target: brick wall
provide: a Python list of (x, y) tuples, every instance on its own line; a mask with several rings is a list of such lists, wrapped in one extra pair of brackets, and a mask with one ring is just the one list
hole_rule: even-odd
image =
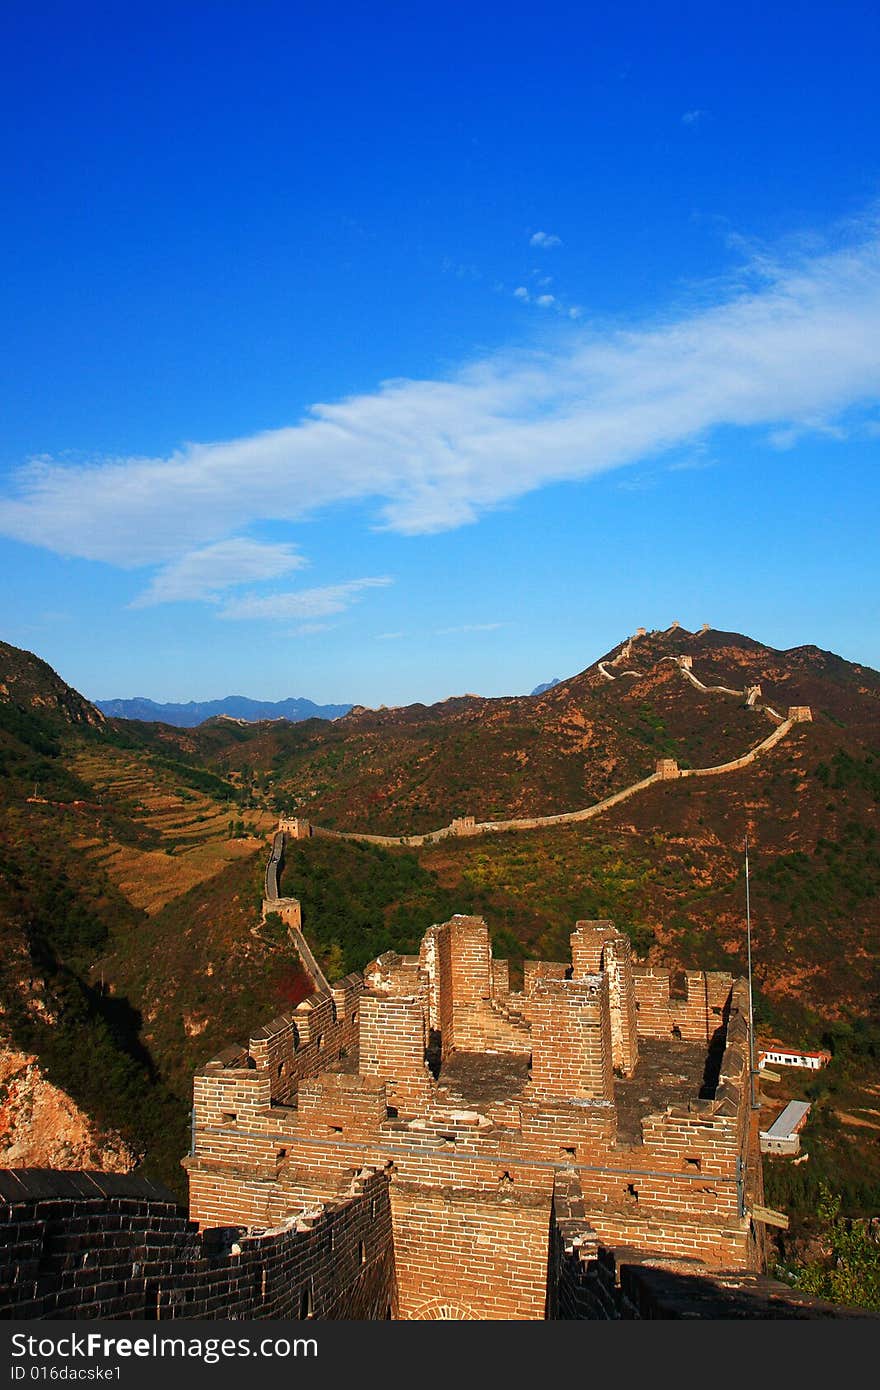
[(509, 971), (509, 961), (492, 958), (491, 963), (491, 990), (493, 999), (503, 1002), (510, 992)]
[(619, 1317), (613, 1254), (599, 1246), (598, 1236), (586, 1219), (580, 1184), (574, 1173), (558, 1173), (555, 1180), (551, 1221), (546, 1318), (554, 1320), (612, 1320)]
[(167, 1192), (135, 1176), (29, 1170), (0, 1171), (0, 1217), (6, 1238), (0, 1271), (0, 1319), (142, 1318), (146, 1319), (385, 1318), (396, 1310), (396, 1289), (388, 1182), (383, 1174), (363, 1174), (351, 1184), (349, 1196), (325, 1209), (287, 1222), (283, 1229), (249, 1234), (235, 1227), (198, 1232)]
[(420, 950), (420, 960), (428, 981), (429, 1003), (429, 1028), (439, 1031), (443, 1042), (444, 1056), (452, 1050), (452, 960), (449, 933), (444, 924), (432, 926), (425, 935)]
[(491, 1319), (543, 1319), (546, 1305), (549, 1198), (539, 1195), (517, 1196), (513, 1187), (494, 1193), (460, 1187), (440, 1189), (424, 1184), (395, 1181), (391, 1188), (395, 1249), (399, 1263), (399, 1316), (410, 1320), (443, 1317)]
[(578, 980), (557, 980), (546, 978), (536, 983), (532, 995), (532, 1081), (536, 1090), (570, 1098), (613, 1099), (613, 1077), (607, 976), (591, 975)]
[[(276, 1225), (296, 1209), (339, 1198), (361, 1166), (387, 1170), (395, 1208), (407, 1225), (396, 1259), (408, 1317), (543, 1316), (514, 1310), (535, 1306), (533, 1275), (503, 1312), (474, 1312), (477, 1285), (497, 1300), (498, 1262), (482, 1241), (488, 1224), (503, 1247), (502, 1218), (514, 1220), (526, 1264), (548, 1265), (554, 1174), (576, 1171), (587, 1220), (606, 1245), (623, 1239), (655, 1254), (701, 1258), (717, 1267), (758, 1262), (751, 1222), (741, 1214), (761, 1174), (749, 1122), (742, 990), (725, 975), (693, 974), (679, 995), (666, 976), (639, 966), (632, 972), (648, 1031), (672, 1046), (672, 1028), (704, 1048), (716, 1029), (727, 1036), (714, 1097), (648, 1107), (619, 1123), (611, 1064), (626, 1061), (629, 943), (607, 922), (578, 924), (572, 944), (574, 966), (540, 964), (526, 971), (527, 995), (503, 994), (504, 971), (494, 972), (486, 925), (478, 918), (457, 918), (429, 929), (417, 958), (388, 954), (366, 969), (375, 993), (356, 975), (255, 1035), (250, 1054), (235, 1051), (211, 1064), (197, 1081), (195, 1152), (188, 1160), (192, 1216), (205, 1225)], [(435, 1082), (424, 1062), (428, 1023), (435, 1018), (449, 1032), (464, 1018), (466, 1048), (444, 1048), (450, 1069)], [(332, 1060), (344, 1050), (333, 1028), (359, 1032), (359, 1049), (339, 1066)], [(501, 1058), (512, 1035), (520, 1060)], [(295, 1086), (277, 1071), (288, 1060)], [(478, 982), (462, 977), (469, 958)], [(323, 1051), (315, 1052), (319, 1028), (325, 1037)], [(448, 1301), (460, 1287), (468, 1298)], [(430, 1297), (415, 1292), (427, 1280)], [(416, 993), (396, 993), (416, 982)], [(531, 1077), (524, 1061), (531, 1047)]]
[(638, 1058), (637, 1019), (630, 942), (625, 934), (618, 931), (610, 921), (578, 921), (571, 938), (572, 974), (574, 979), (604, 971), (609, 977), (609, 1005), (613, 1066), (627, 1076), (634, 1071)]
[(492, 992), (491, 983), (491, 950), (487, 925), (480, 918), (455, 917), (446, 925), (450, 946), (450, 978), (452, 999), (450, 1048), (457, 1050), (479, 1051), (483, 1047), (484, 1028), (483, 1019), (488, 1010)]
[(709, 1043), (718, 1029), (722, 1027), (733, 981), (731, 976), (724, 972), (686, 972), (683, 990), (678, 994), (674, 991), (669, 972), (646, 966), (632, 965), (632, 974), (637, 1016), (637, 1032), (644, 1037), (667, 1038), (677, 1036), (687, 1041)]
[(420, 998), (401, 996), (364, 995), (361, 999), (360, 1036), (360, 1072), (386, 1080), (389, 1103), (403, 1110), (417, 1111), (426, 1104), (432, 1081), (425, 1059), (427, 1040), (426, 1015)]
[(403, 956), (393, 951), (388, 951), (366, 966), (364, 972), (364, 985), (371, 993), (405, 995), (418, 995), (426, 990), (426, 982), (421, 966), (419, 956)]
[(877, 1315), (855, 1309), (830, 1304), (797, 1292), (779, 1281), (757, 1273), (739, 1270), (727, 1272), (695, 1271), (681, 1264), (629, 1263), (629, 1257), (620, 1259), (618, 1300), (621, 1317), (628, 1319), (657, 1320), (731, 1319), (792, 1320), (826, 1318), (863, 1318)]
[(538, 981), (546, 978), (563, 979), (572, 974), (572, 968), (569, 963), (525, 960), (523, 964), (523, 992), (525, 996), (531, 995)]
[(268, 913), (275, 913), (280, 916), (287, 926), (301, 929), (302, 923), (302, 913), (301, 904), (298, 899), (291, 897), (281, 897), (277, 896), (264, 898), (262, 906), (262, 915), (264, 919)]
[(429, 1026), (440, 1033), (444, 1060), (455, 1051), (528, 1051), (528, 1041), (506, 1015), (506, 1005), (509, 1000), (509, 975), (507, 961), (493, 961), (488, 926), (481, 917), (456, 916), (448, 922), (431, 927), (423, 940), (420, 956), (420, 972), (427, 990)]

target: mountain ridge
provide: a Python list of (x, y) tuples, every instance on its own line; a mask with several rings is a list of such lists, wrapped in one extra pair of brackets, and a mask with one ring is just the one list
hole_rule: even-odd
[(209, 719), (224, 717), (255, 723), (266, 720), (283, 719), (293, 723), (315, 718), (331, 720), (341, 717), (352, 708), (352, 704), (318, 704), (305, 697), (289, 697), (280, 701), (263, 701), (237, 694), (207, 701), (157, 702), (145, 697), (134, 697), (94, 700), (93, 704), (106, 716), (142, 722), (166, 723), (175, 727), (195, 728)]
[[(548, 814), (585, 806), (651, 772), (661, 758), (699, 769), (740, 757), (767, 735), (768, 721), (745, 697), (753, 685), (783, 719), (790, 706), (810, 706), (813, 717), (747, 767), (718, 776), (657, 783), (588, 823), (449, 840), (413, 851), (315, 837), (289, 843), (284, 890), (302, 901), (307, 938), (329, 977), (336, 978), (387, 949), (409, 952), (428, 925), (458, 911), (485, 915), (500, 957), (562, 959), (573, 921), (609, 917), (629, 933), (639, 956), (663, 968), (744, 970), (740, 850), (747, 830), (753, 862), (753, 931), (759, 1008), (776, 1036), (815, 1047), (828, 1029), (872, 1018), (880, 1000), (880, 834), (880, 673), (808, 644), (780, 652), (742, 634), (676, 629), (640, 634), (538, 696), (458, 697), (429, 706), (353, 710), (342, 719), (245, 723), (219, 717), (192, 729), (104, 717), (35, 655), (0, 646), (0, 1006), (13, 1041), (88, 1113), (121, 1133), (172, 1181), (184, 1140), (191, 1072), (214, 1047), (285, 1009), (303, 983), (286, 935), (258, 934), (266, 836), (283, 813), (332, 828), (399, 834), (432, 829), (461, 814), (485, 820)], [(835, 1114), (877, 1104), (864, 1092), (824, 1103), (831, 1123)], [(691, 656), (696, 686), (683, 675), (682, 656)]]

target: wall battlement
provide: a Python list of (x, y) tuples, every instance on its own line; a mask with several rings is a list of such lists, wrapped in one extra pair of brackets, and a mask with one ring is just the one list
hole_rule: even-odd
[(464, 1317), (542, 1318), (548, 1308), (548, 1237), (556, 1180), (562, 1170), (576, 1175), (589, 1224), (604, 1247), (622, 1243), (659, 1256), (700, 1259), (708, 1268), (760, 1266), (760, 1237), (747, 1212), (760, 1198), (760, 1160), (748, 1103), (748, 1038), (742, 986), (727, 975), (692, 972), (683, 980), (632, 962), (628, 939), (609, 922), (578, 922), (572, 935), (572, 964), (526, 963), (523, 992), (510, 991), (506, 963), (493, 960), (488, 928), (481, 918), (458, 916), (428, 929), (417, 957), (390, 952), (256, 1032), (247, 1044), (207, 1063), (195, 1079), (194, 1149), (187, 1160), (193, 1218), (202, 1226), (276, 1226), (304, 1207), (338, 1200), (360, 1167), (378, 1168), (388, 1174), (397, 1284), (397, 1317), (439, 1317), (451, 1299)]
[[(0, 1217), (4, 1231), (4, 1262), (0, 1269), (0, 1320), (144, 1319), (149, 1321), (235, 1319), (333, 1319), (384, 1320), (398, 1316), (389, 1175), (375, 1171), (358, 1173), (342, 1200), (306, 1209), (272, 1230), (225, 1227), (198, 1233), (168, 1192), (137, 1176), (45, 1170), (0, 1170)], [(546, 1318), (566, 1320), (858, 1317), (871, 1315), (818, 1302), (756, 1272), (695, 1270), (692, 1263), (606, 1247), (589, 1221), (578, 1175), (561, 1169), (554, 1178), (548, 1252)], [(456, 1287), (450, 1287), (443, 1300), (429, 1299), (424, 1318), (474, 1318)], [(460, 1194), (478, 1216), (484, 1200), (477, 1194)], [(502, 1197), (496, 1207), (500, 1220), (506, 1215)]]
[(250, 1230), (237, 1224), (199, 1232), (169, 1192), (137, 1176), (31, 1170), (0, 1170), (0, 1217), (6, 1238), (0, 1285), (0, 1319), (140, 1318), (150, 1320), (233, 1318), (344, 1318), (381, 1319), (395, 1314), (396, 1290), (388, 1181), (382, 1173), (363, 1171), (354, 1176), (340, 1199), (295, 1212), (272, 1229)]
[(462, 915), (428, 929), (417, 957), (389, 952), (211, 1059), (195, 1076), (194, 1150), (184, 1161), (191, 1189), (190, 1221), (168, 1193), (136, 1175), (0, 1172), (0, 1216), (7, 1236), (0, 1274), (0, 1318), (595, 1319), (711, 1316), (810, 1317), (848, 1314), (797, 1296), (762, 1275), (762, 1231), (749, 1214), (762, 1198), (757, 1126), (749, 1102), (749, 1045), (745, 984), (722, 973), (690, 972), (680, 978), (631, 961), (628, 940), (608, 921), (581, 921), (574, 926), (571, 963), (527, 962), (522, 993), (509, 990), (506, 962), (494, 962), (485, 921)]

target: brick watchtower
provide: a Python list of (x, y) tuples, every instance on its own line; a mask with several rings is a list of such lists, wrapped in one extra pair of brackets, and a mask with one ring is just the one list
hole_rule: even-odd
[(246, 1047), (228, 1049), (195, 1077), (194, 1152), (183, 1162), (189, 1174), (192, 1218), (203, 1225), (270, 1227), (338, 1201), (351, 1191), (352, 1175), (371, 1167), (384, 1175), (389, 1187), (397, 1314), (406, 1318), (464, 1317), (532, 1320), (546, 1315), (554, 1215), (577, 1187), (582, 1220), (605, 1246), (630, 1246), (652, 1257), (684, 1257), (708, 1269), (754, 1268), (759, 1256), (747, 1210), (761, 1183), (756, 1127), (749, 1124), (747, 1011), (743, 985), (720, 973), (688, 972), (685, 989), (673, 988), (668, 973), (632, 963), (628, 938), (608, 921), (578, 921), (572, 935), (572, 962), (526, 962), (522, 992), (509, 990), (507, 962), (493, 960), (488, 929), (481, 917), (456, 916), (427, 930), (418, 955), (389, 953), (258, 1030)]

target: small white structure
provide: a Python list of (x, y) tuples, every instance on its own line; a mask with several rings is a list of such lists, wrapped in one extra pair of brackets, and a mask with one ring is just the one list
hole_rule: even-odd
[(760, 1148), (762, 1153), (785, 1155), (797, 1155), (800, 1149), (800, 1132), (806, 1123), (811, 1107), (810, 1103), (802, 1101), (791, 1101), (785, 1107), (767, 1131), (760, 1131)]
[(809, 1052), (785, 1048), (778, 1046), (759, 1051), (758, 1055), (757, 1064), (759, 1071), (768, 1065), (775, 1065), (801, 1067), (812, 1070), (818, 1070), (827, 1064), (831, 1059), (831, 1055), (828, 1051)]

